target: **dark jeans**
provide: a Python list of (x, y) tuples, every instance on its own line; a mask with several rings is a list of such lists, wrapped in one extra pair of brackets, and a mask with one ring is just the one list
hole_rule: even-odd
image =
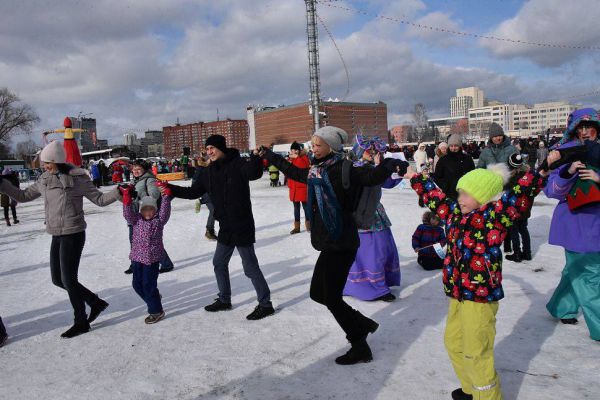
[(232, 256), (234, 249), (237, 248), (241, 258), (245, 275), (251, 280), (257, 294), (257, 299), (260, 305), (266, 307), (272, 306), (270, 299), (270, 290), (261, 270), (254, 250), (254, 245), (244, 246), (230, 246), (217, 242), (217, 246), (213, 258), (214, 271), (219, 291), (218, 298), (225, 303), (231, 303), (231, 288), (229, 274), (229, 262)]
[(8, 207), (3, 207), (4, 209), (4, 217), (7, 221), (9, 218), (9, 208), (10, 207), (10, 208), (12, 212), (13, 219), (16, 220), (17, 218), (16, 210), (16, 206), (12, 205)]
[[(165, 268), (169, 268), (173, 266), (173, 263), (165, 249), (162, 259), (160, 261), (160, 267)], [(130, 248), (132, 243), (133, 230), (133, 226), (129, 225), (128, 226), (129, 234), (129, 238)], [(133, 262), (131, 262), (130, 267), (133, 267)]]
[(344, 252), (323, 251), (320, 254), (316, 263), (310, 287), (310, 295), (311, 299), (326, 306), (333, 315), (337, 322), (346, 334), (348, 341), (352, 343), (365, 337), (368, 333), (368, 329), (364, 324), (370, 320), (355, 309), (349, 306), (343, 299), (343, 290), (346, 284), (348, 274), (356, 256), (356, 251)]
[(417, 259), (418, 264), (424, 269), (429, 271), (433, 270), (442, 269), (443, 267), (443, 259), (442, 259), (437, 256), (423, 256), (419, 255)]
[(304, 211), (305, 219), (307, 221), (309, 220), (307, 210), (307, 203), (305, 202), (293, 202), (294, 210), (294, 219), (296, 222), (300, 222), (300, 204), (301, 204)]
[(72, 306), (74, 311), (74, 320), (76, 324), (80, 324), (87, 323), (87, 317), (85, 307), (86, 302), (90, 306), (98, 301), (98, 297), (78, 281), (78, 270), (81, 256), (85, 241), (85, 231), (73, 234), (52, 237), (50, 256), (50, 266), (51, 276), (53, 284), (67, 291)]
[(214, 215), (214, 206), (210, 198), (208, 193), (205, 193), (201, 198), (201, 204), (205, 204), (209, 211), (206, 227), (207, 230), (214, 231), (215, 222)]
[[(528, 219), (516, 220), (510, 230), (510, 234), (512, 245), (512, 247), (515, 252), (519, 252), (527, 254), (531, 254), (531, 248), (530, 235), (528, 229)], [(520, 235), (522, 239), (523, 245), (522, 251), (521, 252), (520, 239)]]
[(137, 294), (146, 302), (149, 315), (150, 314), (157, 314), (163, 311), (160, 295), (157, 286), (157, 281), (159, 273), (159, 263), (147, 265), (136, 262), (132, 262), (133, 276), (132, 285)]

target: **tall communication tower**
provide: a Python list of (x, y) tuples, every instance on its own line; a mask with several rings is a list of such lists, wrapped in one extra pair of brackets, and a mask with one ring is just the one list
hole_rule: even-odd
[(320, 89), (320, 71), (319, 64), (318, 41), (317, 16), (317, 9), (316, 11), (317, 0), (305, 0), (306, 5), (307, 17), (308, 54), (309, 62), (310, 90), (312, 111), (315, 131), (320, 128), (319, 117)]

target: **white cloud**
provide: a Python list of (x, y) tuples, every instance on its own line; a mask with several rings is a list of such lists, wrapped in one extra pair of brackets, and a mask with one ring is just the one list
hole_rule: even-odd
[[(573, 4), (566, 5), (563, 0), (530, 0), (524, 4), (515, 17), (505, 21), (488, 34), (494, 36), (532, 42), (567, 45), (568, 46), (598, 46), (600, 42), (599, 5), (598, 0), (580, 0)], [(541, 66), (558, 66), (569, 62), (585, 53), (597, 53), (598, 51), (552, 48), (506, 43), (499, 41), (482, 39), (480, 43), (498, 57), (507, 58), (514, 58), (518, 57), (528, 59)]]
[[(418, 38), (432, 45), (443, 47), (446, 47), (457, 44), (457, 40), (455, 36), (450, 34), (423, 27), (410, 26), (407, 31), (408, 37)], [(449, 14), (436, 11), (435, 12), (431, 12), (415, 21), (416, 24), (431, 27), (436, 27), (441, 29), (457, 31), (460, 30), (458, 23), (453, 20)]]

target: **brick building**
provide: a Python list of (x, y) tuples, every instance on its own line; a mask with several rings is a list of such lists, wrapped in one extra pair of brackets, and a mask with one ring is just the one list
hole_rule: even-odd
[[(313, 120), (308, 103), (277, 107), (251, 107), (247, 109), (250, 133), (250, 146), (257, 145), (286, 144), (294, 141), (305, 142), (309, 140), (313, 132)], [(321, 120), (323, 125), (333, 125), (343, 129), (349, 133), (349, 143), (353, 142), (357, 133), (362, 132), (369, 136), (378, 135), (383, 138), (388, 138), (387, 115), (387, 106), (384, 102), (372, 103), (322, 102), (320, 110), (324, 115)]]
[(225, 119), (227, 120), (208, 122), (198, 122), (182, 125), (169, 126), (163, 127), (164, 155), (169, 158), (175, 158), (183, 155), (183, 147), (189, 147), (192, 155), (198, 155), (204, 151), (204, 143), (207, 137), (213, 134), (218, 134), (223, 135), (226, 139), (228, 147), (238, 148), (241, 151), (247, 151), (249, 147), (248, 142), (248, 125), (246, 120), (237, 120)]

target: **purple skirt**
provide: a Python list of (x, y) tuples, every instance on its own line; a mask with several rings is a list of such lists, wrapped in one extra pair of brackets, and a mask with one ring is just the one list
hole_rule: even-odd
[(397, 248), (391, 231), (389, 228), (382, 231), (359, 233), (360, 241), (360, 246), (357, 253), (356, 258), (350, 270), (344, 290), (344, 295), (351, 296), (363, 300), (373, 300), (386, 294), (390, 293), (390, 286), (400, 286), (400, 273), (399, 258)]

